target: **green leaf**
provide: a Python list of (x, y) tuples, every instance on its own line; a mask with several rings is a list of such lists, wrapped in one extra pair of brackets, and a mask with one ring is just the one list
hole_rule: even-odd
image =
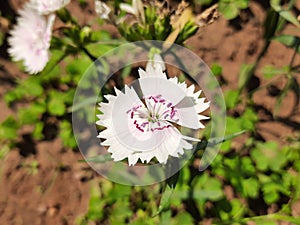
[(44, 127), (44, 123), (42, 122), (37, 122), (36, 124), (35, 122), (34, 130), (32, 134), (33, 138), (36, 140), (41, 140), (44, 136), (42, 132)]
[(281, 0), (270, 0), (270, 4), (272, 8), (276, 11), (280, 11), (281, 10), (280, 1)]
[(80, 56), (82, 57), (78, 58), (75, 59), (71, 57), (68, 57), (66, 60), (68, 64), (67, 63), (66, 69), (67, 73), (68, 73), (71, 75), (78, 75), (82, 76), (86, 71), (91, 64), (91, 60), (86, 56)]
[(159, 225), (169, 225), (171, 220), (171, 211), (169, 210), (170, 211), (165, 211), (160, 214), (160, 221)]
[(50, 96), (47, 102), (47, 106), (48, 112), (52, 115), (56, 116), (60, 116), (64, 115), (65, 111), (66, 111), (66, 107), (64, 101), (64, 99), (62, 98), (60, 93), (54, 91), (50, 93)]
[(267, 13), (266, 18), (264, 24), (264, 38), (268, 43), (272, 36), (273, 38), (275, 33), (278, 26), (278, 22), (280, 17), (279, 15), (276, 11), (271, 8), (267, 10)]
[(249, 4), (249, 0), (235, 0), (234, 2), (236, 6), (240, 9), (244, 9), (248, 8)]
[(239, 9), (238, 8), (234, 3), (230, 2), (225, 2), (224, 0), (219, 2), (219, 10), (227, 20), (229, 20), (233, 19), (237, 17), (239, 13)]
[(192, 21), (188, 21), (184, 26), (182, 30), (181, 29), (176, 39), (175, 43), (180, 44), (182, 43), (190, 37), (194, 35), (197, 31), (199, 27), (193, 22)]
[(196, 180), (195, 179), (195, 183), (193, 191), (193, 198), (202, 202), (206, 200), (210, 200), (215, 201), (220, 200), (224, 195), (222, 190), (222, 186), (220, 181), (217, 179), (213, 177), (209, 177), (207, 173), (203, 174), (201, 175), (203, 176), (198, 176)]
[(163, 193), (161, 197), (160, 203), (158, 208), (157, 212), (152, 215), (152, 217), (154, 217), (158, 215), (169, 208), (171, 197), (174, 191), (174, 187), (172, 187), (168, 185), (166, 185)]
[(183, 213), (178, 214), (174, 219), (171, 224), (172, 225), (188, 225), (193, 224), (193, 218), (190, 214), (186, 212), (181, 212)]
[(40, 103), (39, 102), (35, 102), (28, 107), (26, 108), (21, 108), (18, 112), (18, 116), (19, 122), (20, 120), (22, 124), (33, 124), (39, 121), (42, 115), (46, 110), (46, 106), (44, 102)]
[(288, 21), (293, 24), (299, 29), (300, 29), (300, 24), (296, 17), (289, 11), (285, 10), (281, 10), (283, 11), (279, 11), (279, 15)]
[(241, 119), (239, 118), (234, 118), (230, 116), (227, 116), (226, 121), (226, 134), (231, 134), (239, 132), (242, 130), (241, 121)]
[(278, 144), (275, 142), (268, 141), (270, 142), (260, 143), (260, 142), (256, 144), (256, 148), (251, 151), (251, 157), (255, 162), (258, 169), (262, 171), (267, 171), (265, 170), (270, 169), (273, 171), (280, 171), (280, 169), (284, 167), (284, 166), (287, 162), (287, 160), (285, 156), (285, 153), (278, 148)]
[(286, 74), (289, 70), (289, 66), (285, 66), (281, 68), (276, 68), (270, 65), (268, 65), (263, 68), (263, 74), (264, 78), (269, 79), (270, 79), (276, 76), (277, 75), (282, 74)]
[(215, 76), (219, 76), (223, 74), (222, 73), (223, 71), (221, 66), (217, 63), (213, 63), (211, 66), (211, 70), (212, 72)]
[(21, 86), (24, 90), (26, 92), (26, 96), (34, 96), (36, 97), (42, 95), (42, 94), (44, 91), (43, 87), (42, 86), (38, 80), (32, 77), (29, 78), (23, 82)]
[(105, 202), (102, 198), (101, 200), (101, 196), (100, 187), (99, 189), (98, 185), (93, 185), (90, 191), (90, 196), (89, 207), (87, 215), (88, 219), (95, 221), (95, 220), (99, 220), (104, 216), (104, 212), (103, 209), (105, 206)]
[(296, 36), (290, 35), (279, 35), (281, 36), (274, 37), (273, 40), (277, 41), (283, 44), (288, 47), (293, 48), (300, 54), (300, 38)]
[(243, 172), (247, 175), (251, 175), (251, 176), (255, 175), (256, 170), (254, 165), (253, 164), (252, 160), (248, 157), (244, 157), (241, 159), (242, 169), (243, 167)]
[(5, 100), (6, 104), (10, 105), (10, 104), (19, 99), (19, 97), (15, 90), (17, 89), (10, 91), (9, 90), (6, 94), (5, 92), (4, 98), (4, 102)]
[(61, 138), (64, 145), (64, 146), (72, 148), (75, 148), (77, 145), (70, 122), (66, 120), (63, 120), (59, 125), (59, 137)]
[(0, 139), (7, 140), (15, 140), (17, 137), (17, 131), (19, 127), (19, 126), (16, 120), (11, 116), (9, 116), (6, 120), (1, 123), (0, 128)]
[(114, 47), (115, 49), (115, 45), (103, 44), (95, 43), (91, 43), (93, 44), (89, 44), (85, 47), (87, 48), (89, 52), (92, 52), (94, 56), (99, 57), (106, 53), (107, 52), (113, 49)]
[(249, 197), (254, 198), (258, 197), (259, 189), (259, 185), (258, 180), (253, 177), (247, 179), (243, 179), (242, 182), (243, 190), (245, 197)]
[(254, 131), (255, 129), (255, 125), (258, 120), (258, 118), (257, 113), (252, 110), (251, 108), (247, 108), (243, 114), (240, 119), (241, 119), (241, 127), (243, 130), (247, 130)]
[(126, 218), (129, 218), (133, 213), (130, 208), (130, 203), (128, 199), (126, 198), (124, 199), (118, 199), (114, 205), (113, 206), (112, 211), (109, 218), (110, 224), (115, 225), (125, 224), (126, 222)]
[(109, 32), (105, 30), (96, 30), (98, 31), (93, 31), (92, 34), (92, 40), (95, 41), (107, 41), (111, 40), (111, 36)]
[(61, 21), (67, 24), (67, 23), (71, 23), (76, 24), (76, 21), (72, 17), (70, 13), (66, 8), (63, 8), (59, 10), (56, 13), (56, 14)]
[(288, 10), (284, 10), (280, 5), (280, 1), (278, 0), (271, 0), (270, 2), (271, 6), (275, 11), (279, 13), (280, 16), (289, 22), (293, 24), (298, 28), (300, 29), (300, 24), (296, 17), (289, 11)]
[(263, 218), (259, 219), (254, 221), (256, 221), (256, 224), (263, 225), (277, 225), (278, 223), (276, 221), (272, 220), (267, 220)]
[(226, 91), (224, 95), (225, 99), (226, 107), (229, 109), (231, 109), (235, 107), (238, 102), (239, 98), (239, 91), (235, 90), (228, 90), (230, 91)]
[(243, 218), (244, 214), (245, 214), (247, 209), (246, 208), (244, 204), (243, 205), (239, 199), (232, 199), (230, 202), (232, 208), (231, 212), (230, 212), (233, 217), (233, 218), (237, 219), (239, 218)]
[(113, 202), (119, 199), (129, 197), (131, 193), (132, 189), (132, 187), (125, 185), (117, 184), (116, 183), (112, 189), (111, 188), (108, 194), (109, 195), (108, 198), (109, 201)]
[(277, 202), (280, 196), (279, 197), (278, 189), (278, 185), (275, 183), (266, 183), (268, 184), (264, 184), (262, 188), (263, 192), (263, 196), (264, 200), (267, 204), (271, 204)]
[(253, 74), (253, 69), (254, 71), (255, 65), (253, 64), (243, 64), (241, 67), (238, 83), (238, 86), (239, 90), (242, 90), (248, 83), (250, 79)]
[[(179, 161), (177, 158), (171, 158), (166, 165), (166, 170), (165, 168), (167, 180), (166, 181), (167, 185), (174, 189), (175, 188), (178, 181), (179, 176), (180, 172), (180, 168)], [(174, 174), (173, 175), (174, 171), (179, 171)]]

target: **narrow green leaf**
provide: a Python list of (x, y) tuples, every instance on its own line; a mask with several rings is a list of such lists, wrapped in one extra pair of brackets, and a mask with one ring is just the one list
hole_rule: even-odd
[(269, 41), (274, 35), (278, 26), (278, 22), (280, 17), (279, 15), (274, 9), (270, 8), (267, 12), (266, 18), (264, 24), (264, 39), (267, 41)]
[(158, 215), (162, 212), (166, 210), (167, 209), (168, 209), (170, 203), (171, 197), (174, 191), (174, 188), (169, 186), (170, 185), (166, 185), (165, 189), (162, 195), (158, 209), (158, 211), (151, 216), (154, 217)]
[(292, 84), (292, 81), (291, 76), (288, 80), (287, 84), (285, 86), (281, 92), (279, 96), (276, 101), (273, 113), (273, 117), (276, 118), (283, 100), (284, 100), (287, 95), (290, 88)]
[(290, 70), (289, 66), (285, 66), (281, 68), (277, 68), (270, 65), (268, 65), (264, 67), (262, 73), (263, 71), (263, 74), (264, 78), (269, 79), (270, 79), (276, 76), (276, 75), (285, 74)]
[(274, 37), (273, 40), (277, 41), (283, 44), (288, 47), (293, 48), (300, 54), (300, 38), (296, 36), (290, 35), (279, 35), (281, 36)]
[(255, 65), (253, 64), (243, 64), (241, 67), (238, 83), (238, 87), (240, 91), (247, 85), (250, 79), (253, 74), (253, 69), (254, 71)]
[(288, 10), (284, 10), (280, 5), (280, 1), (278, 0), (271, 0), (270, 2), (271, 6), (275, 11), (279, 13), (280, 16), (289, 22), (293, 24), (298, 28), (300, 29), (300, 24), (296, 17)]
[(296, 17), (289, 11), (285, 10), (283, 10), (279, 12), (279, 15), (288, 21), (293, 24), (299, 29), (300, 29), (300, 24)]
[(232, 139), (245, 133), (246, 131), (247, 133), (247, 130), (243, 130), (238, 132), (237, 132), (233, 134), (227, 135), (225, 137), (221, 138), (214, 138), (209, 140), (209, 145), (211, 145), (211, 146), (219, 144)]

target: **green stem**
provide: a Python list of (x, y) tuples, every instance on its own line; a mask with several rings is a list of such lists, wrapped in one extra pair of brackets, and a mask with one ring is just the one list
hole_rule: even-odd
[(297, 50), (299, 46), (300, 42), (299, 40), (300, 40), (299, 38), (298, 40), (297, 38), (296, 46), (293, 54), (291, 60), (289, 64), (289, 68), (291, 69), (293, 65), (295, 58), (297, 54)]
[(87, 49), (84, 47), (80, 47), (80, 48), (93, 62), (96, 61), (97, 61), (97, 57), (96, 57), (89, 52), (88, 49)]

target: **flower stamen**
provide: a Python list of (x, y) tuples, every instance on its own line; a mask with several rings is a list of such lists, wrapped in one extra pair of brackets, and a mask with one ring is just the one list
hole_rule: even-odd
[(173, 123), (179, 120), (176, 110), (172, 103), (165, 99), (161, 95), (151, 96), (143, 98), (144, 105), (140, 104), (136, 105), (126, 112), (129, 114), (129, 122), (134, 124), (135, 128), (142, 132), (154, 132), (160, 130), (166, 129), (172, 127), (172, 123)]

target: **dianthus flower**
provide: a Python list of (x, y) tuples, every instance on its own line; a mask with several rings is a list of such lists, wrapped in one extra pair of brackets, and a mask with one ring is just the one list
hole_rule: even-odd
[(106, 129), (100, 132), (97, 138), (106, 139), (101, 144), (107, 147), (114, 161), (120, 161), (128, 157), (128, 165), (135, 165), (139, 159), (144, 163), (148, 163), (155, 157), (159, 163), (165, 164), (169, 156), (178, 157), (184, 153), (184, 149), (188, 150), (192, 149), (192, 144), (187, 141), (199, 141), (201, 140), (183, 135), (177, 127), (181, 126), (193, 129), (198, 129), (206, 127), (200, 121), (209, 118), (200, 114), (209, 107), (210, 102), (205, 102), (205, 98), (199, 98), (201, 91), (195, 92), (195, 86), (190, 84), (189, 88), (185, 82), (180, 83), (176, 77), (167, 79), (166, 75), (163, 71), (159, 63), (155, 67), (148, 63), (146, 71), (139, 69), (139, 83), (142, 93), (142, 97), (140, 98), (134, 88), (126, 86), (124, 93), (116, 88), (115, 89), (116, 95), (106, 95), (107, 103), (101, 102), (99, 109), (102, 113), (97, 115), (99, 119), (96, 124), (106, 127)]

